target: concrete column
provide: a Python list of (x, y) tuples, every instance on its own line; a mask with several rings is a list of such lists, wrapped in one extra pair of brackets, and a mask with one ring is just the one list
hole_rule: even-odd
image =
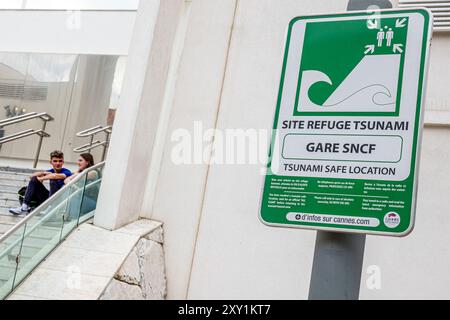
[(115, 122), (105, 170), (94, 221), (95, 225), (112, 230), (116, 229), (139, 218), (148, 170), (150, 163), (155, 136), (163, 101), (165, 87), (174, 38), (182, 6), (184, 0), (148, 0), (140, 2), (130, 49), (124, 83)]

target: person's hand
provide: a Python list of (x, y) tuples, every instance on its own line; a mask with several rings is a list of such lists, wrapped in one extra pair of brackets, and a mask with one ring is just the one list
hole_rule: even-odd
[(41, 177), (37, 177), (37, 180), (42, 183), (44, 180), (42, 179), (46, 176), (39, 176)]

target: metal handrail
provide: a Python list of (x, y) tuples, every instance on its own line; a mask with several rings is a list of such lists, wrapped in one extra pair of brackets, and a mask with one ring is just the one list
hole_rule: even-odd
[[(90, 137), (90, 143), (86, 144), (72, 150), (77, 153), (88, 152), (90, 153), (92, 149), (94, 149), (98, 147), (103, 146), (103, 151), (101, 161), (104, 161), (106, 157), (106, 152), (109, 145), (109, 139), (112, 132), (112, 126), (109, 125), (107, 126), (98, 125), (91, 128), (78, 132), (75, 136), (82, 137)], [(100, 141), (98, 140), (94, 141), (94, 136), (97, 134), (103, 132), (107, 135), (105, 141)]]
[(36, 131), (32, 129), (27, 130), (4, 137), (0, 139), (0, 146), (4, 143), (10, 142), (36, 134), (40, 137), (39, 140), (33, 165), (33, 168), (36, 168), (38, 162), (43, 140), (44, 137), (50, 137), (49, 133), (45, 132), (46, 126), (48, 121), (52, 121), (55, 119), (45, 112), (38, 113), (36, 112), (32, 112), (17, 116), (2, 120), (0, 120), (0, 128), (30, 120), (39, 118), (43, 121), (43, 125), (41, 130)]
[(100, 125), (97, 125), (97, 126), (81, 131), (76, 134), (79, 137), (87, 137), (102, 132), (106, 132), (111, 133), (112, 131), (112, 126), (106, 126), (104, 127)]
[(74, 149), (73, 151), (78, 153), (89, 152), (90, 152), (90, 150), (95, 148), (98, 147), (106, 145), (107, 141), (104, 141), (102, 142), (98, 140), (97, 141), (83, 145)]
[[(13, 227), (0, 237), (0, 243), (2, 242), (25, 224), (31, 219), (39, 213), (53, 201), (53, 197), (50, 197), (44, 202), (40, 205)], [(77, 175), (76, 177), (67, 184), (62, 187), (58, 192), (58, 193), (65, 190), (74, 184), (81, 179), (87, 174), (92, 171), (103, 166), (106, 162), (101, 162), (83, 171), (82, 174)]]
[(44, 112), (40, 113), (35, 112), (31, 112), (29, 113), (13, 117), (6, 119), (0, 120), (0, 127), (4, 127), (10, 125), (38, 118), (42, 119), (44, 122), (53, 121), (54, 119), (53, 117), (48, 114)]
[(41, 137), (49, 137), (51, 136), (47, 133), (41, 130), (28, 129), (28, 130), (23, 131), (0, 138), (0, 145), (4, 143), (5, 143), (13, 141), (26, 137), (30, 136), (35, 134)]

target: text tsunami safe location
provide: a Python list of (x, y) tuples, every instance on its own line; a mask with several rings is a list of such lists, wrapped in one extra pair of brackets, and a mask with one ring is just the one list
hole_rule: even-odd
[(340, 165), (320, 165), (302, 164), (284, 163), (285, 169), (286, 171), (309, 172), (341, 173), (359, 174), (370, 175), (395, 175), (395, 168), (384, 167), (370, 166), (362, 166)]
[(296, 17), (288, 24), (285, 51), (273, 126), (274, 130), (261, 200), (260, 219), (267, 226), (300, 228), (394, 236), (406, 236), (413, 229), (416, 200), (419, 150), (423, 126), (421, 119), (427, 68), (432, 27), (432, 14), (426, 9), (396, 9), (377, 11), (377, 29), (368, 28), (366, 23), (371, 13), (357, 12)]

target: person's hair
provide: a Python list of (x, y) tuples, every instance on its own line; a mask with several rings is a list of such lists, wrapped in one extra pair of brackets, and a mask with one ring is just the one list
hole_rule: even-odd
[(50, 159), (55, 158), (62, 158), (63, 160), (64, 156), (64, 155), (62, 151), (54, 150), (56, 151), (51, 152), (50, 155)]
[(94, 159), (92, 155), (93, 154), (87, 153), (82, 153), (84, 154), (80, 154), (80, 158), (81, 157), (86, 161), (88, 162), (88, 166), (85, 168), (88, 168), (94, 165)]

